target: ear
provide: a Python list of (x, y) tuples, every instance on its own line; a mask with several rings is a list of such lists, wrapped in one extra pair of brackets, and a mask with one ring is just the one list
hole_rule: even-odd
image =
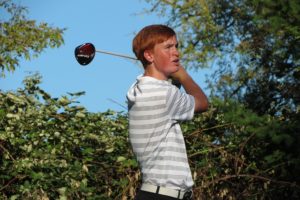
[(150, 63), (154, 62), (153, 61), (153, 55), (151, 50), (145, 50), (144, 53), (144, 58)]

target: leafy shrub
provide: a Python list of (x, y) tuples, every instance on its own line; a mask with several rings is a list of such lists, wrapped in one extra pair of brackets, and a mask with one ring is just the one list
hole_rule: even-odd
[(196, 116), (194, 120), (183, 125), (186, 132), (186, 139), (189, 157), (193, 171), (194, 179), (196, 184), (194, 189), (197, 199), (298, 199), (300, 194), (299, 176), (300, 172), (299, 145), (299, 135), (295, 131), (299, 130), (299, 124), (287, 122), (282, 119), (275, 118), (268, 115), (260, 116), (247, 109), (242, 105), (235, 102), (225, 102), (213, 99), (213, 105), (209, 111), (203, 114)]
[[(42, 78), (35, 74), (24, 81), (24, 88), (16, 91), (0, 92), (0, 199), (7, 199), (132, 199), (140, 183), (140, 174), (137, 163), (132, 153), (128, 140), (128, 122), (126, 113), (117, 113), (109, 110), (102, 113), (88, 113), (85, 108), (78, 105), (76, 99), (85, 92), (72, 93), (58, 98), (54, 98), (39, 87)], [(195, 116), (193, 120), (182, 124), (186, 142), (190, 164), (195, 182), (194, 192), (197, 199), (298, 199), (300, 194), (299, 177), (300, 172), (299, 149), (299, 137), (296, 133), (299, 128), (299, 123), (287, 121), (266, 115), (260, 116), (248, 110), (243, 106), (234, 102), (224, 102), (213, 98), (208, 112)]]
[(109, 111), (102, 113), (89, 113), (83, 107), (76, 105), (76, 98), (83, 93), (71, 94), (57, 98), (53, 98), (39, 87), (40, 77), (36, 75), (25, 80), (25, 89), (19, 89), (16, 93), (10, 92), (0, 94), (0, 128), (0, 147), (1, 151), (0, 184), (0, 190), (3, 198), (22, 199), (52, 199), (56, 198), (65, 199), (108, 199), (113, 196), (117, 196), (128, 190), (133, 194), (133, 186), (129, 183), (138, 178), (136, 162), (133, 158), (127, 143), (127, 124), (126, 115)]

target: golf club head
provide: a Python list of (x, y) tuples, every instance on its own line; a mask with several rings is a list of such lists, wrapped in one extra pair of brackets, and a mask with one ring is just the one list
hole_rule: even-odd
[(82, 65), (86, 65), (90, 63), (93, 59), (95, 55), (95, 46), (91, 43), (84, 43), (86, 44), (79, 45), (79, 46), (75, 48), (75, 57), (79, 64)]

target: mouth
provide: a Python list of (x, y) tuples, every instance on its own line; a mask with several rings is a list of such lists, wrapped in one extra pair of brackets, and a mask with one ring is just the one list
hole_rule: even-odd
[(179, 65), (179, 59), (175, 59), (171, 61), (177, 65)]

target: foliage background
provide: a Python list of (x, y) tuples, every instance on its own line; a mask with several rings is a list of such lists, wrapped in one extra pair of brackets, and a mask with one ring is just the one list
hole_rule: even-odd
[[(83, 93), (70, 94), (57, 98), (53, 98), (39, 87), (40, 79), (39, 75), (33, 75), (24, 81), (24, 87), (15, 92), (2, 92), (0, 106), (1, 132), (0, 137), (1, 159), (0, 177), (1, 185), (0, 191), (3, 199), (132, 199), (139, 184), (140, 174), (128, 141), (128, 123), (126, 114), (109, 111), (102, 113), (89, 113), (76, 102), (76, 98)], [(297, 148), (298, 142), (288, 134), (290, 129), (299, 128), (299, 124), (286, 124), (281, 120), (269, 115), (259, 116), (242, 105), (235, 102), (224, 102), (218, 99), (213, 99), (209, 111), (195, 117), (193, 121), (182, 124), (194, 179), (196, 184), (194, 189), (195, 195), (198, 199), (272, 199), (281, 198), (297, 199), (299, 195), (299, 160), (297, 152), (291, 150)]]
[[(185, 136), (189, 159), (195, 182), (194, 192), (196, 199), (300, 199), (299, 118), (299, 97), (297, 91), (299, 87), (299, 14), (300, 6), (298, 1), (229, 1), (178, 1), (148, 1), (153, 5), (152, 12), (169, 15), (171, 25), (177, 28), (182, 42), (182, 49), (187, 67), (196, 68), (200, 63), (204, 66), (212, 60), (217, 60), (220, 67), (215, 73), (211, 83), (210, 108), (208, 112), (198, 115), (191, 121), (181, 124)], [(14, 91), (0, 91), (0, 199), (132, 199), (140, 183), (140, 173), (128, 142), (127, 114), (110, 111), (99, 113), (89, 113), (76, 99), (85, 92), (69, 93), (58, 98), (54, 98), (40, 87), (42, 79), (37, 73), (24, 79), (24, 87)], [(11, 19), (0, 24), (1, 32), (0, 60), (2, 73), (15, 70), (20, 57), (38, 56), (44, 47), (57, 47), (63, 43), (63, 30), (27, 20), (22, 7), (18, 7), (9, 0), (0, 1), (0, 6), (8, 10), (12, 15)]]

